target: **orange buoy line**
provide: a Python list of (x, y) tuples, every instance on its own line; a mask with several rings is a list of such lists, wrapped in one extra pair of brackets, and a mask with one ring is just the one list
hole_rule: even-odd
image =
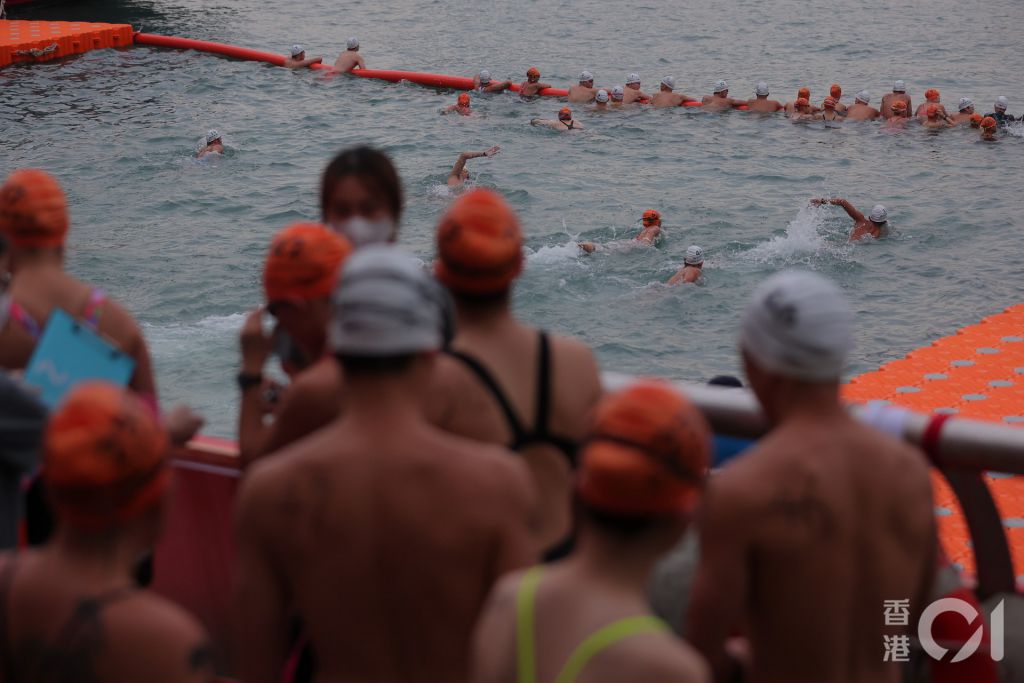
[[(854, 402), (883, 401), (918, 412), (948, 414), (1024, 427), (1024, 304), (1018, 304), (961, 330), (854, 379), (844, 387), (844, 399)], [(947, 556), (972, 574), (975, 568), (968, 527), (952, 491), (944, 479), (936, 473), (932, 478), (940, 534)], [(986, 474), (986, 482), (998, 507), (1018, 575), (1024, 575), (1024, 478)]]
[(133, 31), (131, 25), (81, 22), (0, 20), (0, 67), (21, 62), (36, 62), (47, 61), (96, 49), (128, 46), (133, 43)]

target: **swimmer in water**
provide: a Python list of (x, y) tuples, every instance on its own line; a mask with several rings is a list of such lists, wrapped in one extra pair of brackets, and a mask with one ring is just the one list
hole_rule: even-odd
[(887, 210), (882, 204), (875, 205), (866, 217), (848, 201), (842, 198), (827, 199), (823, 198), (810, 200), (811, 205), (818, 206), (829, 204), (842, 207), (855, 224), (849, 239), (852, 242), (857, 241), (867, 236), (873, 237), (877, 239), (883, 237), (887, 229)]
[(569, 107), (562, 107), (559, 111), (557, 120), (537, 119), (531, 120), (531, 125), (547, 127), (560, 132), (579, 131), (583, 130), (584, 126), (580, 123), (574, 120), (572, 112)]
[(1004, 96), (999, 96), (996, 101), (994, 107), (994, 112), (986, 115), (988, 117), (994, 118), (1001, 127), (1016, 120), (1015, 118), (1007, 113), (1008, 103), (1008, 99)]
[(625, 92), (624, 86), (617, 85), (612, 88), (610, 93), (611, 101), (611, 105), (615, 107), (620, 107), (624, 104)]
[(290, 53), (290, 57), (286, 57), (283, 66), (287, 68), (295, 69), (300, 68), (307, 68), (313, 64), (317, 64), (322, 63), (323, 57), (316, 57), (306, 58), (304, 48), (300, 45), (296, 44), (291, 47)]
[(473, 82), (474, 90), (481, 93), (499, 93), (508, 89), (512, 86), (512, 82), (508, 80), (504, 81), (494, 81), (489, 70), (483, 69), (474, 77)]
[(940, 113), (940, 118), (944, 119), (948, 119), (948, 115), (944, 106), (940, 102), (941, 95), (938, 89), (931, 88), (925, 91), (926, 102), (920, 105), (915, 112), (914, 117), (923, 122), (928, 119), (928, 106), (935, 105), (938, 109)]
[(835, 83), (830, 86), (830, 96), (835, 101), (834, 111), (841, 116), (846, 116), (847, 110), (847, 106), (841, 103), (842, 89), (840, 85)]
[(986, 141), (996, 141), (997, 137), (998, 123), (996, 119), (990, 116), (985, 116), (979, 124), (981, 131), (981, 140)]
[(922, 123), (922, 127), (929, 129), (940, 129), (949, 128), (955, 125), (947, 120), (948, 117), (944, 117), (944, 112), (939, 105), (933, 104), (928, 104), (925, 110), (926, 119)]
[(521, 97), (532, 97), (536, 96), (543, 90), (551, 87), (551, 85), (540, 81), (541, 73), (536, 67), (531, 67), (527, 72), (527, 80), (521, 84), (519, 93)]
[(197, 158), (204, 158), (206, 155), (216, 153), (222, 155), (225, 151), (221, 135), (217, 130), (211, 129), (206, 135), (205, 139), (206, 143), (204, 147), (198, 151)]
[(749, 111), (761, 113), (774, 113), (785, 109), (784, 105), (777, 101), (767, 99), (770, 93), (767, 82), (758, 82), (755, 92), (755, 98), (747, 101), (747, 106)]
[(595, 105), (592, 109), (596, 111), (603, 110), (607, 110), (609, 107), (609, 103), (610, 97), (608, 91), (604, 89), (600, 89), (596, 94), (595, 99)]
[(798, 91), (796, 99), (793, 101), (786, 103), (785, 108), (787, 116), (792, 116), (796, 110), (797, 102), (802, 98), (807, 100), (809, 108), (807, 113), (816, 113), (821, 110), (811, 104), (810, 105), (811, 97), (810, 89), (806, 87), (801, 87)]
[(456, 113), (462, 116), (469, 116), (472, 114), (471, 103), (471, 96), (467, 93), (460, 93), (457, 99), (457, 103), (444, 108), (439, 112), (443, 115), (452, 113)]
[(667, 285), (673, 285), (683, 283), (694, 283), (703, 276), (702, 269), (704, 261), (704, 254), (703, 249), (699, 246), (693, 245), (687, 248), (684, 257), (684, 266), (668, 280)]
[(447, 181), (448, 186), (453, 188), (461, 186), (468, 181), (470, 176), (469, 171), (465, 168), (467, 160), (485, 157), (492, 157), (501, 151), (499, 146), (495, 146), (486, 150), (478, 152), (461, 152), (448, 176)]
[(579, 75), (578, 84), (570, 87), (568, 91), (567, 100), (570, 103), (589, 103), (594, 101), (597, 91), (594, 85), (594, 78), (590, 71), (584, 71)]
[[(652, 246), (660, 239), (662, 231), (662, 222), (661, 215), (657, 210), (649, 209), (642, 214), (642, 225), (640, 231), (633, 241), (639, 242), (648, 246)], [(587, 254), (592, 253), (597, 250), (598, 246), (595, 242), (580, 242), (576, 245)]]
[(854, 104), (847, 108), (846, 117), (848, 121), (862, 121), (875, 120), (880, 116), (880, 112), (876, 109), (870, 106), (870, 93), (866, 90), (862, 90), (856, 95)]
[(729, 89), (727, 82), (723, 80), (718, 80), (714, 86), (713, 95), (709, 96), (704, 96), (702, 100), (705, 111), (724, 111), (747, 104), (745, 100), (734, 99), (728, 97)]
[(886, 121), (886, 127), (890, 129), (903, 129), (909, 120), (908, 113), (909, 109), (906, 101), (898, 100), (891, 105), (891, 115)]
[[(786, 271), (766, 280), (755, 291), (742, 318), (740, 345), (746, 377), (771, 429), (746, 452), (710, 477), (701, 516), (699, 560), (684, 628), (686, 636), (708, 660), (718, 681), (893, 683), (902, 680), (903, 664), (882, 661), (883, 635), (910, 640), (933, 584), (936, 561), (936, 526), (928, 464), (921, 451), (858, 421), (844, 409), (839, 386), (855, 333), (855, 318), (846, 296), (835, 284), (812, 272)], [(895, 627), (884, 626), (880, 613), (884, 595), (908, 599), (908, 620)], [(745, 634), (744, 653), (751, 666), (747, 672), (730, 652), (728, 641), (738, 628)]]
[(843, 118), (838, 112), (837, 108), (838, 103), (834, 97), (830, 96), (825, 98), (822, 111), (813, 115), (815, 120), (821, 120), (827, 123), (831, 123), (838, 124), (842, 122)]
[(662, 80), (660, 86), (660, 91), (654, 95), (651, 101), (652, 106), (660, 108), (681, 106), (683, 102), (692, 100), (691, 97), (683, 93), (675, 93), (675, 80), (673, 76), (665, 76)]
[(347, 47), (346, 51), (341, 53), (334, 64), (334, 70), (337, 72), (349, 72), (355, 69), (365, 69), (366, 67), (363, 57), (359, 53), (360, 46), (358, 39), (354, 37), (350, 37), (347, 42)]
[(985, 117), (978, 113), (973, 113), (970, 118), (970, 127), (974, 129), (980, 129), (981, 124)]
[(812, 121), (817, 118), (807, 98), (801, 97), (796, 100), (793, 104), (793, 110), (789, 115), (790, 121), (797, 122)]
[(705, 418), (685, 397), (664, 381), (639, 381), (605, 398), (596, 409), (590, 433), (581, 452), (577, 482), (572, 488), (578, 525), (577, 546), (565, 561), (542, 565), (504, 577), (493, 590), (475, 632), (471, 683), (552, 681), (602, 683), (613, 681), (642, 681), (646, 683), (705, 683), (711, 680), (707, 664), (660, 619), (652, 614), (648, 596), (649, 579), (659, 558), (674, 546), (698, 511), (710, 461), (711, 434)]
[(973, 101), (969, 98), (963, 97), (959, 99), (958, 108), (958, 113), (952, 116), (952, 122), (957, 125), (971, 122), (972, 117), (975, 113), (975, 109)]
[(905, 104), (904, 111), (907, 116), (912, 110), (912, 102), (910, 97), (906, 93), (906, 85), (904, 81), (900, 80), (896, 80), (893, 85), (892, 92), (883, 96), (880, 107), (880, 113), (882, 117), (887, 120), (891, 119), (893, 115), (893, 105), (897, 102), (902, 102)]
[(626, 85), (623, 98), (623, 104), (631, 104), (635, 103), (644, 104), (649, 103), (652, 97), (641, 90), (641, 81), (640, 76), (636, 73), (630, 73), (626, 80)]

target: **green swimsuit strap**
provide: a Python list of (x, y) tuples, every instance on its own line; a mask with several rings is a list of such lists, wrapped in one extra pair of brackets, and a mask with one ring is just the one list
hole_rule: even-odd
[(535, 594), (543, 572), (543, 566), (535, 566), (526, 571), (521, 581), (517, 594), (517, 683), (536, 683), (535, 634)]
[(636, 635), (666, 632), (670, 629), (661, 619), (651, 615), (644, 615), (621, 619), (606, 626), (591, 635), (576, 648), (555, 680), (555, 683), (573, 683), (592, 658), (611, 646), (624, 639)]

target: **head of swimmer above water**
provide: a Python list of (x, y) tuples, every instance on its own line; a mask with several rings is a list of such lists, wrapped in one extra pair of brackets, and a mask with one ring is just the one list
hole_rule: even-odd
[(626, 87), (636, 90), (639, 90), (641, 86), (641, 80), (639, 75), (635, 73), (631, 73), (627, 78), (626, 83)]
[(808, 99), (803, 97), (801, 97), (796, 100), (794, 107), (801, 112), (806, 112), (810, 110), (810, 105)]
[(895, 117), (903, 117), (907, 116), (908, 108), (905, 102), (901, 100), (896, 102), (892, 104), (892, 111)]
[(541, 75), (538, 69), (532, 66), (527, 72), (527, 78), (528, 82), (533, 83), (539, 82)]
[(661, 227), (661, 215), (657, 210), (649, 209), (642, 214), (642, 225), (644, 229), (651, 227)]
[(469, 93), (461, 93), (457, 99), (457, 107), (465, 109), (469, 109), (471, 105), (471, 99)]
[(347, 42), (347, 51), (358, 51), (360, 46), (359, 45), (359, 40), (355, 37), (350, 37)]
[(323, 223), (348, 239), (356, 249), (369, 244), (396, 241), (403, 208), (402, 187), (398, 173), (389, 158), (378, 150), (364, 145), (345, 150), (335, 157), (325, 170), (322, 177), (320, 198)]
[(624, 98), (624, 88), (618, 85), (613, 87), (611, 94), (612, 101), (618, 102), (622, 102)]

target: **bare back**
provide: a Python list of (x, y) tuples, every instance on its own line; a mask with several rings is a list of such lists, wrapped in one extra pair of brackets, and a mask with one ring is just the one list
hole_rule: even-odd
[(567, 99), (568, 103), (586, 103), (593, 102), (595, 98), (597, 90), (594, 88), (581, 85), (574, 85), (569, 88)]
[(653, 95), (651, 102), (652, 106), (659, 108), (664, 108), (669, 107), (680, 106), (685, 99), (682, 95), (667, 91), (659, 91)]
[(784, 109), (783, 105), (774, 100), (756, 98), (747, 101), (747, 106), (749, 111), (761, 113), (774, 113), (780, 110)]
[(849, 121), (856, 121), (873, 120), (879, 117), (879, 110), (859, 102), (850, 106), (847, 110), (846, 119)]
[(880, 111), (882, 118), (890, 119), (893, 115), (892, 105), (898, 101), (904, 101), (907, 105), (907, 113), (909, 114), (912, 110), (912, 105), (911, 98), (905, 93), (889, 93), (883, 96), (880, 106)]
[(365, 69), (365, 63), (358, 51), (347, 50), (339, 55), (334, 65), (335, 70), (341, 72), (348, 72), (356, 68)]

